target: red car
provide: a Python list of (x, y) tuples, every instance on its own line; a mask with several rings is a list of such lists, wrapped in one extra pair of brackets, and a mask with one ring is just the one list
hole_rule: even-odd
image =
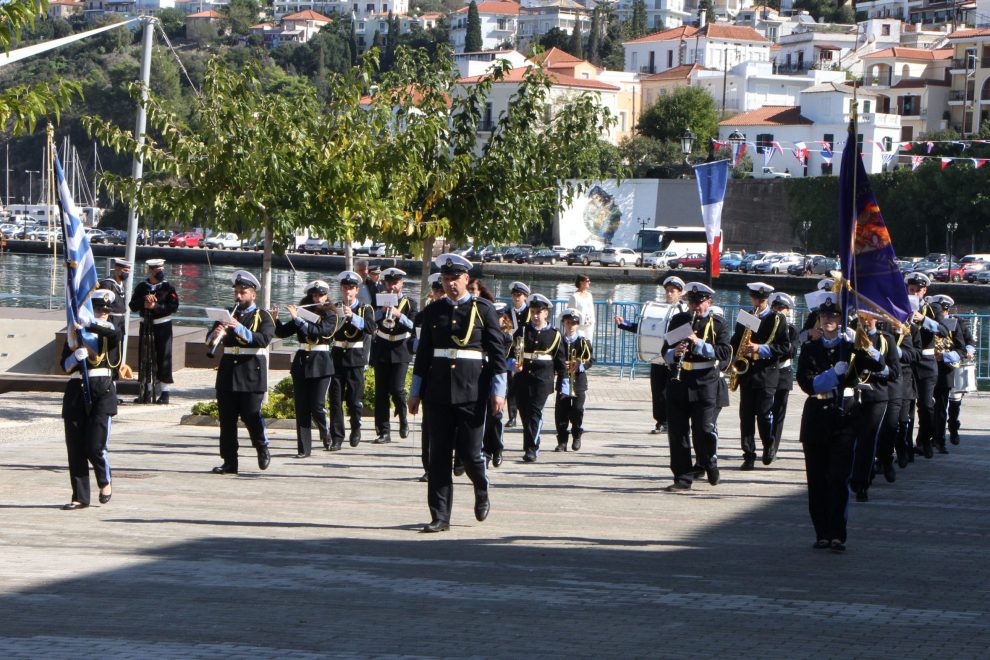
[(706, 264), (706, 255), (698, 253), (690, 253), (669, 263), (674, 268), (689, 268), (704, 269)]
[(185, 232), (183, 233), (177, 234), (169, 239), (169, 247), (200, 247), (204, 239), (203, 233), (195, 232)]
[[(951, 272), (951, 282), (959, 282), (964, 280), (967, 272), (965, 265), (960, 266), (954, 262)], [(938, 281), (945, 282), (949, 281), (950, 275), (947, 263), (944, 267), (939, 268), (934, 275), (934, 279)]]

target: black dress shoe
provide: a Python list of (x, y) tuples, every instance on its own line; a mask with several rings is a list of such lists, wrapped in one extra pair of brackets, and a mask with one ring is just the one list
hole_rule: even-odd
[(237, 474), (239, 470), (235, 467), (232, 467), (225, 464), (220, 466), (215, 467), (212, 469), (212, 473), (217, 474)]
[(77, 502), (71, 502), (62, 506), (61, 509), (66, 511), (70, 511), (83, 509), (89, 507), (89, 505)]
[(714, 486), (720, 484), (720, 473), (718, 467), (712, 466), (707, 468), (706, 472), (709, 483)]
[(356, 447), (360, 444), (361, 440), (361, 435), (360, 430), (352, 430), (349, 437), (349, 443), (351, 447)]
[(579, 451), (582, 445), (580, 437), (574, 437), (572, 441), (571, 447), (573, 451)]
[(262, 446), (257, 449), (258, 461), (258, 465), (260, 470), (265, 470), (269, 467), (270, 463), (270, 452), (268, 446)]
[(450, 527), (449, 522), (439, 521), (435, 520), (423, 527), (421, 531), (423, 533), (436, 533), (445, 531), (449, 531)]
[(476, 520), (480, 522), (486, 519), (490, 511), (490, 500), (486, 492), (485, 494), (476, 495), (475, 507), (474, 508)]
[(99, 493), (99, 502), (102, 504), (108, 504), (112, 497), (112, 492), (107, 494)]
[(742, 466), (741, 464), (740, 470), (747, 471), (752, 471), (755, 467), (755, 458), (751, 457), (745, 457)]
[(775, 455), (776, 453), (773, 447), (764, 448), (762, 456), (762, 463), (765, 465), (770, 465), (775, 459)]
[(501, 452), (497, 453), (494, 453), (492, 457), (492, 465), (495, 467), (499, 467), (503, 461), (503, 457)]
[(429, 473), (425, 473), (417, 480), (422, 483), (426, 483), (429, 481), (428, 474)]
[(310, 453), (298, 453), (294, 458), (301, 459), (310, 457)]
[(329, 451), (331, 450), (331, 446), (330, 441), (329, 439), (325, 439), (324, 438), (323, 443), (324, 450)]
[(931, 459), (934, 455), (933, 448), (929, 445), (925, 446), (923, 450), (923, 454), (926, 459)]
[(567, 442), (565, 441), (561, 443), (558, 443), (554, 450), (556, 452), (566, 452), (567, 450)]
[(387, 444), (392, 442), (389, 433), (385, 432), (374, 439), (373, 444)]
[(689, 490), (692, 488), (692, 484), (689, 482), (680, 480), (676, 480), (672, 483), (663, 489), (667, 492), (677, 492)]
[(846, 547), (845, 543), (838, 540), (832, 540), (830, 546), (831, 551), (836, 554), (841, 554), (846, 551)]
[(170, 392), (166, 391), (161, 393), (157, 400), (155, 402), (156, 404), (165, 405), (169, 405), (169, 393)]
[(958, 433), (954, 432), (950, 432), (950, 440), (951, 444), (955, 445), (959, 445), (960, 441), (960, 437)]
[(909, 462), (908, 456), (902, 453), (897, 456), (897, 462), (898, 466), (902, 469), (906, 468)]
[(812, 545), (813, 549), (826, 549), (830, 548), (831, 544), (829, 540), (823, 539), (819, 539)]
[(466, 470), (465, 466), (461, 463), (458, 462), (453, 465), (453, 475), (459, 477), (465, 475)]
[(525, 451), (523, 458), (523, 462), (537, 462), (537, 455), (536, 451), (530, 449)]
[(946, 455), (949, 453), (945, 445), (944, 444), (940, 444), (936, 446), (937, 452), (940, 454)]
[(666, 429), (666, 424), (657, 423), (653, 429), (648, 433), (652, 435), (664, 433)]
[(509, 419), (504, 425), (504, 428), (512, 428), (516, 426), (516, 421), (513, 417), (513, 419)]
[(342, 440), (338, 441), (334, 441), (328, 448), (328, 451), (335, 452), (341, 450), (342, 446)]
[(882, 464), (882, 471), (885, 479), (888, 483), (892, 483), (896, 481), (896, 472), (893, 465), (892, 461)]
[(694, 480), (700, 479), (706, 475), (706, 468), (698, 465), (694, 465), (691, 470), (690, 474)]
[(408, 438), (409, 434), (409, 426), (407, 422), (401, 422), (400, 425), (399, 432), (400, 438), (404, 439)]

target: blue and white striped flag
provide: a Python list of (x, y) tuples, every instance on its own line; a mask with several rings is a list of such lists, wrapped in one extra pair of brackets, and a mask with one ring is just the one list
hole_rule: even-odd
[[(76, 323), (85, 327), (95, 318), (90, 298), (93, 291), (98, 288), (99, 282), (93, 254), (58, 158), (57, 153), (54, 157), (54, 162), (60, 206), (62, 226), (65, 238), (66, 266), (65, 293), (68, 332), (72, 333)], [(84, 330), (82, 336), (84, 342), (95, 351), (98, 349), (97, 336)]]

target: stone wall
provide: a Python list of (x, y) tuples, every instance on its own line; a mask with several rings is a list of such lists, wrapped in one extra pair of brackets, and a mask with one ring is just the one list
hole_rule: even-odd
[(788, 201), (784, 183), (779, 180), (732, 179), (728, 183), (723, 210), (722, 224), (724, 249), (734, 251), (744, 249), (748, 252), (763, 250), (781, 250), (802, 249), (804, 239), (795, 233), (791, 216), (788, 210)]

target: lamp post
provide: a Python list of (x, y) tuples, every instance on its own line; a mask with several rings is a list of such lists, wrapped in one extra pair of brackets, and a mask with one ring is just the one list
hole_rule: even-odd
[(805, 220), (801, 222), (801, 227), (803, 231), (804, 239), (804, 249), (806, 258), (809, 250), (809, 233), (813, 223), (809, 220)]
[(948, 239), (947, 246), (948, 267), (947, 276), (947, 283), (953, 280), (952, 274), (953, 254), (952, 256), (954, 234), (958, 229), (958, 222), (952, 221), (947, 224)]
[(693, 150), (693, 147), (696, 140), (696, 136), (688, 127), (680, 139), (681, 145), (681, 149), (684, 159), (685, 164), (690, 167), (691, 165), (689, 157)]
[(29, 184), (28, 205), (31, 205), (33, 202), (33, 175), (42, 173), (40, 171), (28, 170), (24, 170), (29, 176)]
[(640, 267), (645, 266), (645, 229), (652, 224), (652, 220), (648, 217), (644, 218), (637, 217), (637, 221), (641, 227), (639, 244), (640, 258), (639, 263)]

